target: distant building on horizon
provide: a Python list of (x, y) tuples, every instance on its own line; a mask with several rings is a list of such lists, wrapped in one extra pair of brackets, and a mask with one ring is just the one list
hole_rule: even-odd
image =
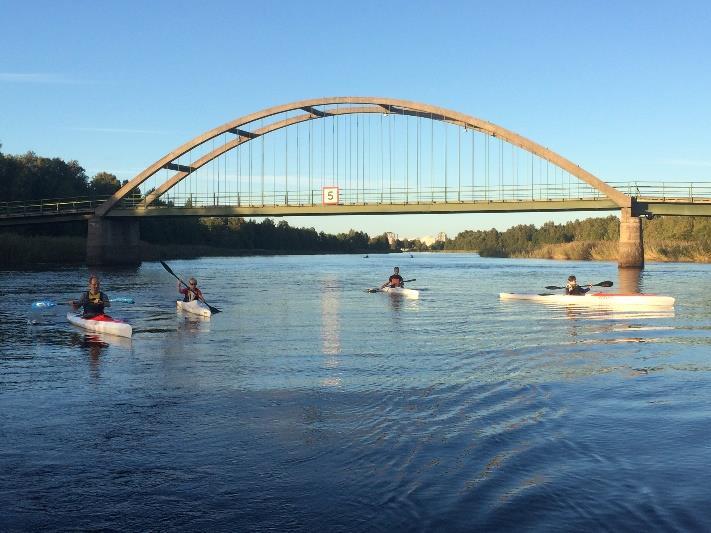
[(419, 237), (419, 241), (428, 246), (430, 246), (436, 242), (446, 242), (447, 236), (445, 232), (439, 232), (434, 236), (428, 235), (421, 237)]
[(390, 246), (394, 246), (398, 239), (398, 235), (392, 232), (386, 232), (387, 239)]

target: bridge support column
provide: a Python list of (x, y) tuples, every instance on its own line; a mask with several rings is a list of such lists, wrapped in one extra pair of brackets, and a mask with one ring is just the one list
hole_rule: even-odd
[(632, 216), (630, 208), (622, 208), (621, 212), (620, 227), (620, 234), (618, 252), (618, 268), (631, 268), (640, 269), (644, 268), (644, 253), (642, 227), (642, 222), (640, 217)]
[(88, 222), (87, 247), (87, 255), (86, 260), (88, 265), (135, 265), (141, 263), (139, 240), (140, 242), (139, 221), (130, 219), (126, 220), (119, 220), (100, 217), (92, 217)]

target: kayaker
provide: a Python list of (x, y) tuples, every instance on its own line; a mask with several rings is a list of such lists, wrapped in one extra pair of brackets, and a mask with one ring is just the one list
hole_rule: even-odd
[(404, 287), (404, 283), (403, 279), (399, 274), (399, 267), (394, 267), (394, 273), (389, 277), (388, 281), (381, 286), (381, 289), (387, 287)]
[(583, 295), (587, 293), (590, 289), (592, 285), (581, 286), (577, 284), (576, 276), (572, 275), (568, 277), (568, 282), (566, 283), (565, 292), (566, 295)]
[(100, 290), (100, 279), (95, 275), (91, 275), (89, 279), (89, 286), (88, 291), (84, 292), (78, 300), (72, 300), (71, 304), (74, 309), (83, 308), (82, 317), (86, 319), (95, 317), (104, 314), (104, 308), (111, 306), (109, 299), (105, 293)]
[(187, 302), (192, 301), (196, 299), (204, 302), (203, 296), (199, 288), (197, 288), (197, 281), (194, 277), (190, 277), (188, 281), (189, 287), (182, 288), (180, 280), (177, 285), (178, 290), (184, 297), (183, 301)]

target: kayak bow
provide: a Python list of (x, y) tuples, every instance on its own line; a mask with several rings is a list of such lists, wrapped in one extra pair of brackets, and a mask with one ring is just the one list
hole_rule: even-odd
[(209, 307), (205, 304), (199, 300), (195, 300), (187, 302), (180, 300), (176, 300), (176, 306), (177, 310), (205, 317), (211, 317), (212, 313)]
[(379, 290), (387, 293), (413, 299), (419, 299), (419, 290), (399, 287), (385, 287)]
[(70, 312), (66, 315), (68, 321), (74, 325), (90, 331), (109, 334), (129, 338), (132, 336), (132, 326), (125, 322), (113, 318), (108, 315), (99, 315), (90, 319), (86, 319), (81, 316)]

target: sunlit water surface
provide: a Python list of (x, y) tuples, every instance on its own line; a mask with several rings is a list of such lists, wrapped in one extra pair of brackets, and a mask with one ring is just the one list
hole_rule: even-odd
[[(640, 290), (677, 297), (675, 311), (630, 312), (552, 307), (528, 302), (499, 302), (500, 291), (538, 292), (575, 272), (580, 282), (619, 281), (616, 264), (492, 259), (460, 254), (397, 255), (248, 257), (171, 262), (176, 273), (197, 276), (208, 302), (224, 311), (208, 320), (175, 313), (175, 280), (157, 263), (145, 263), (138, 269), (100, 272), (108, 296), (131, 296), (136, 304), (116, 304), (110, 312), (134, 324), (133, 340), (90, 335), (66, 323), (66, 306), (33, 314), (30, 302), (49, 298), (60, 301), (76, 297), (86, 284), (87, 269), (1, 272), (3, 305), (0, 309), (0, 529), (247, 530), (251, 529), (348, 531), (520, 529), (533, 530), (708, 530), (711, 525), (711, 305), (708, 297), (710, 265), (650, 264), (642, 275)], [(396, 264), (422, 293), (418, 301), (363, 291), (384, 281)]]

